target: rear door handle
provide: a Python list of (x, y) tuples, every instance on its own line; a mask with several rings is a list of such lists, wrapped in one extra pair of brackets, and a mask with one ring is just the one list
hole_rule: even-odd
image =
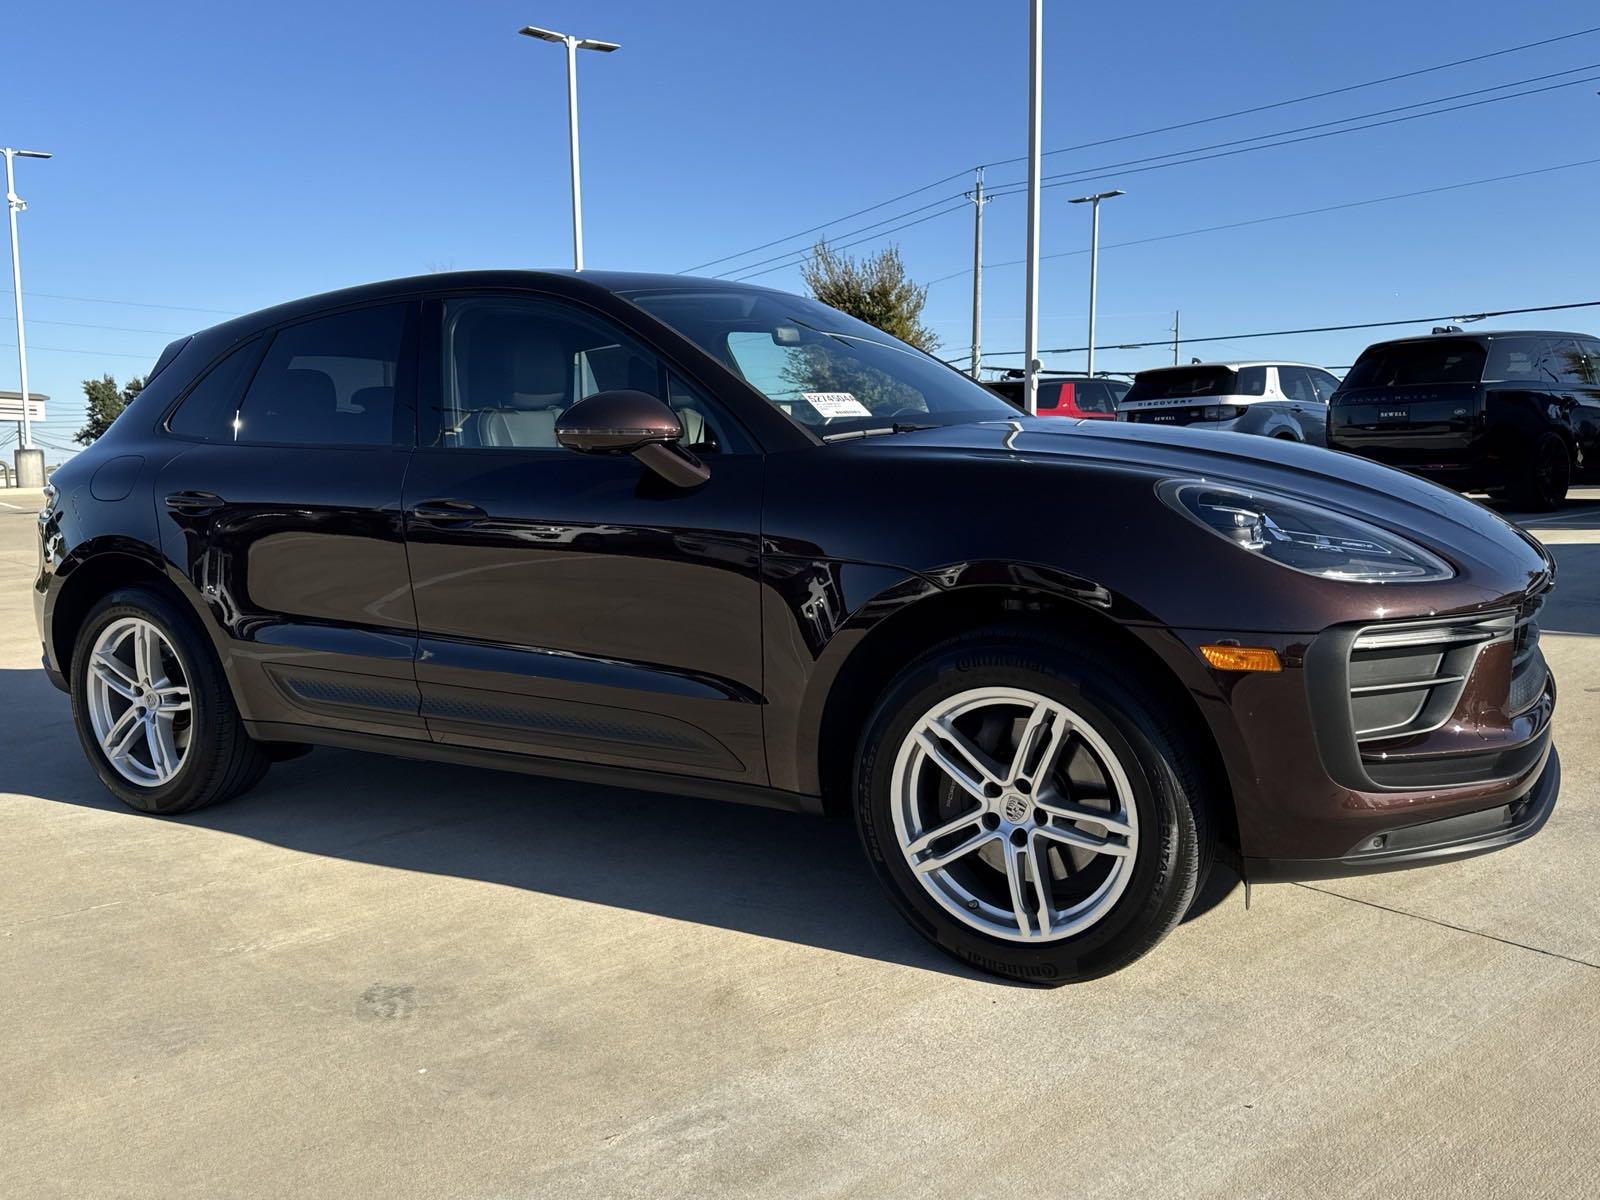
[(487, 512), (478, 505), (456, 499), (436, 499), (417, 503), (410, 511), (411, 518), (417, 522), (441, 526), (458, 526), (467, 525), (487, 517)]
[(166, 506), (172, 512), (183, 515), (198, 516), (214, 513), (224, 507), (226, 502), (219, 496), (211, 492), (199, 491), (182, 491), (168, 495), (165, 499)]

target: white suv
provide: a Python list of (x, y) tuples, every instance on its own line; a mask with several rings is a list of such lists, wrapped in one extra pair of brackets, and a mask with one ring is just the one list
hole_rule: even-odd
[(1327, 402), (1340, 383), (1328, 370), (1307, 364), (1267, 362), (1193, 363), (1138, 372), (1131, 389), (1118, 406), (1119, 420), (1250, 433), (1321, 444), (1325, 441)]

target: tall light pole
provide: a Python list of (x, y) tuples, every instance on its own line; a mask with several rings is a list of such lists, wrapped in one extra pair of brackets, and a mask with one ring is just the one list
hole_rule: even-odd
[(1123, 190), (1112, 190), (1072, 199), (1070, 204), (1090, 203), (1092, 211), (1091, 232), (1090, 280), (1088, 326), (1087, 374), (1092, 377), (1094, 373), (1094, 350), (1096, 327), (1099, 207), (1102, 200), (1124, 195)]
[(583, 270), (583, 241), (576, 70), (576, 52), (581, 49), (610, 53), (620, 48), (619, 44), (592, 39), (584, 39), (529, 25), (519, 29), (520, 34), (564, 45), (566, 50), (568, 90), (570, 167), (574, 256), (574, 269)]
[(1030, 7), (1029, 118), (1028, 176), (1026, 229), (1025, 365), (1024, 386), (1024, 410), (1029, 415), (1037, 415), (1038, 345), (1039, 240), (1042, 113), (1042, 66), (1043, 0), (1032, 0)]
[(6, 197), (9, 215), (10, 248), (13, 282), (22, 412), (19, 452), (32, 450), (31, 421), (29, 414), (29, 386), (23, 311), (23, 298), (19, 251), (17, 216), (27, 205), (16, 192), (14, 174), (14, 159), (18, 157), (41, 159), (52, 158), (51, 152), (4, 147), (0, 149), (5, 161)]
[(991, 199), (983, 194), (983, 167), (977, 167), (974, 190), (965, 196), (975, 204), (973, 264), (972, 331), (970, 374), (975, 381), (979, 378), (981, 366), (981, 320), (983, 207)]

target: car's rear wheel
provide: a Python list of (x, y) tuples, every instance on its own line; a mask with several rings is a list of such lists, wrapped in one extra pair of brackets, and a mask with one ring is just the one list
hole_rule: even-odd
[(88, 614), (78, 634), (71, 662), (74, 719), (86, 754), (105, 786), (131, 807), (145, 812), (167, 814), (189, 811), (225, 799), (254, 785), (270, 762), (262, 747), (248, 737), (213, 651), (192, 617), (164, 593), (146, 587), (122, 589), (101, 600)]
[(1508, 488), (1510, 500), (1516, 507), (1533, 511), (1549, 511), (1558, 508), (1564, 503), (1571, 479), (1571, 457), (1566, 444), (1558, 434), (1545, 433), (1535, 444), (1524, 474)]
[(857, 782), (856, 817), (866, 851), (885, 886), (911, 924), (945, 950), (985, 971), (1034, 982), (1067, 982), (1109, 974), (1149, 951), (1183, 917), (1211, 857), (1202, 774), (1171, 704), (1136, 672), (1084, 647), (1001, 629), (955, 639), (915, 662), (889, 686), (863, 737)]

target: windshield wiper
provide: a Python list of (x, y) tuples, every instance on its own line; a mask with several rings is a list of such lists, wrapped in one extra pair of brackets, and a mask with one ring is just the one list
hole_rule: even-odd
[(821, 435), (821, 440), (828, 442), (857, 439), (871, 436), (912, 432), (936, 428), (934, 424), (903, 422), (896, 422), (889, 425), (825, 434)]

